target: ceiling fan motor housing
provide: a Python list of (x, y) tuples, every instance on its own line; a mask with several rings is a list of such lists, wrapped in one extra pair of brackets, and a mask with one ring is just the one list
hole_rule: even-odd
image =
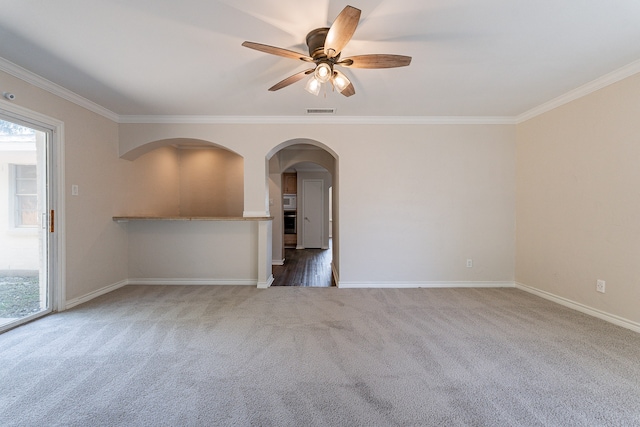
[(324, 52), (324, 46), (327, 35), (330, 28), (326, 27), (315, 29), (308, 33), (306, 37), (306, 43), (308, 47), (309, 51), (309, 55), (313, 58), (315, 62), (327, 62), (333, 64), (339, 60), (340, 53), (336, 56), (330, 59), (326, 55)]

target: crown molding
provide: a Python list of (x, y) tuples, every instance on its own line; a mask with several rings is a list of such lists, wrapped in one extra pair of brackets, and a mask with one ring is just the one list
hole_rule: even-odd
[(67, 100), (77, 105), (113, 121), (118, 122), (120, 117), (115, 113), (85, 98), (80, 96), (69, 90), (46, 79), (5, 59), (0, 56), (0, 70), (15, 77), (55, 95)]
[(592, 93), (607, 86), (611, 85), (640, 72), (640, 59), (620, 68), (553, 99), (515, 117), (513, 121), (517, 124), (524, 122), (568, 103)]
[(495, 124), (499, 125), (516, 124), (514, 117), (490, 116), (485, 117), (461, 116), (364, 116), (320, 117), (282, 116), (180, 116), (160, 116), (128, 115), (119, 117), (119, 123), (136, 124), (292, 124), (311, 124), (380, 125), (400, 124), (405, 125), (422, 125), (431, 124), (474, 125)]

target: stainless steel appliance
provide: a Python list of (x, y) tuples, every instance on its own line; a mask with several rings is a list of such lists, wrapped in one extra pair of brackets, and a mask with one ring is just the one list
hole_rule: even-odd
[(297, 232), (297, 227), (296, 212), (294, 211), (285, 211), (284, 214), (284, 234), (296, 234)]
[(296, 194), (283, 194), (283, 209), (286, 211), (296, 210), (297, 208), (297, 198)]

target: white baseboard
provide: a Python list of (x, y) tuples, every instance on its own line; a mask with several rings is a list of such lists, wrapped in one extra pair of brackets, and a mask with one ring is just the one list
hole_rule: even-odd
[(341, 281), (343, 282), (337, 282), (339, 288), (511, 288), (515, 287), (514, 282), (469, 282), (465, 281), (443, 282), (347, 282)]
[(65, 310), (89, 301), (95, 298), (113, 291), (118, 289), (128, 284), (128, 280), (124, 280), (107, 286), (80, 297), (69, 300), (67, 300), (65, 306)]
[(166, 278), (136, 278), (127, 280), (127, 284), (134, 285), (241, 285), (256, 286), (258, 281), (248, 279), (244, 280), (230, 279), (188, 279), (174, 278), (170, 279)]
[(282, 260), (272, 260), (272, 265), (279, 266), (283, 266), (285, 261), (285, 259), (280, 259)]
[[(65, 310), (87, 302), (95, 298), (116, 290), (127, 285), (245, 285), (262, 287), (254, 280), (234, 280), (212, 279), (172, 279), (140, 278), (138, 279), (130, 279), (121, 281), (104, 287), (83, 296), (66, 301)], [(273, 275), (270, 280), (264, 287), (269, 287), (273, 281)]]
[[(585, 305), (551, 293), (516, 282), (374, 282), (340, 282), (338, 274), (333, 262), (331, 266), (335, 282), (339, 288), (460, 288), (516, 288), (575, 310), (636, 332), (640, 334), (640, 323), (635, 322)], [(126, 285), (243, 285), (256, 286), (260, 288), (269, 288), (275, 279), (272, 274), (265, 283), (259, 283), (254, 280), (191, 279), (160, 279), (146, 278), (124, 280), (104, 287), (83, 296), (66, 301), (65, 308), (66, 310), (118, 289)]]
[(258, 282), (257, 285), (258, 288), (263, 289), (269, 288), (275, 280), (273, 275), (270, 275), (266, 282), (262, 283), (263, 282)]
[(602, 311), (551, 293), (520, 283), (516, 282), (515, 285), (516, 288), (554, 302), (564, 306), (622, 327), (640, 333), (640, 324), (618, 316), (608, 313)]

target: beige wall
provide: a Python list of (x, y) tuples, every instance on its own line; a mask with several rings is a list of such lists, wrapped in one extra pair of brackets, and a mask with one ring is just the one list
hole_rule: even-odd
[[(517, 131), (517, 245), (516, 280), (523, 284), (607, 313), (640, 323), (640, 73), (519, 125)], [(599, 278), (606, 281), (606, 294), (596, 293), (596, 282)]]
[[(174, 195), (181, 190), (170, 183), (177, 172), (169, 152), (159, 151), (134, 161), (124, 160), (120, 156), (150, 142), (174, 138), (188, 138), (211, 142), (236, 152), (244, 160), (244, 213), (265, 213), (269, 211), (269, 187), (267, 158), (293, 141), (311, 140), (329, 151), (336, 159), (334, 212), (339, 236), (334, 235), (340, 283), (344, 286), (413, 286), (467, 282), (511, 283), (514, 279), (515, 193), (515, 125), (422, 125), (226, 124), (118, 124), (7, 75), (0, 74), (2, 87), (16, 94), (19, 104), (65, 122), (66, 160), (66, 185), (79, 184), (80, 196), (65, 195), (67, 206), (67, 298), (81, 297), (128, 278), (130, 262), (127, 225), (112, 222), (113, 215), (146, 214), (162, 191), (157, 182), (167, 183), (164, 200), (154, 206), (171, 214), (176, 207)], [(465, 268), (466, 258), (474, 259), (474, 268)]]
[[(180, 214), (180, 169), (175, 148), (165, 147), (131, 161), (119, 157), (150, 142), (173, 138), (190, 138), (217, 143), (241, 155), (244, 163), (243, 212), (252, 214), (269, 212), (269, 190), (274, 191), (275, 181), (269, 184), (266, 158), (292, 141), (311, 140), (335, 155), (336, 214), (339, 276), (342, 285), (414, 285), (467, 282), (509, 282), (515, 280), (527, 286), (635, 322), (640, 322), (640, 283), (640, 224), (640, 166), (640, 103), (640, 75), (636, 75), (518, 125), (335, 125), (117, 124), (112, 121), (0, 71), (0, 87), (16, 95), (15, 104), (64, 122), (66, 233), (66, 299), (80, 298), (127, 279), (131, 272), (127, 225), (112, 222), (113, 214)], [(595, 293), (595, 280), (607, 280), (606, 294)], [(66, 191), (73, 184), (79, 185), (80, 195), (72, 196)], [(474, 268), (465, 268), (467, 258), (474, 259)]]
[[(341, 236), (341, 280), (356, 285), (369, 282), (402, 286), (425, 283), (476, 282), (509, 282), (513, 280), (514, 257), (515, 211), (515, 127), (506, 125), (439, 125), (381, 126), (354, 127), (345, 138), (346, 130), (340, 129), (340, 147), (336, 149), (340, 156), (339, 214)], [(466, 268), (466, 259), (473, 259), (473, 268)]]
[[(124, 155), (151, 141), (175, 138), (207, 140), (240, 154), (244, 159), (244, 211), (267, 213), (269, 209), (267, 156), (287, 141), (312, 140), (327, 148), (337, 159), (339, 182), (337, 198), (339, 227), (339, 280), (345, 286), (416, 286), (436, 283), (469, 282), (510, 283), (514, 281), (515, 200), (515, 125), (344, 125), (184, 124), (121, 124), (120, 129), (120, 153)], [(465, 268), (467, 258), (474, 259), (474, 268)]]
[(258, 221), (133, 221), (126, 224), (129, 235), (129, 278), (133, 283), (152, 284), (235, 284), (256, 286), (258, 278)]
[(180, 166), (178, 150), (170, 146), (154, 149), (132, 161), (125, 161), (127, 168), (127, 185), (126, 190), (128, 203), (123, 211), (118, 215), (127, 216), (180, 216)]
[(126, 161), (120, 160), (118, 154), (118, 125), (110, 120), (0, 71), (0, 88), (16, 95), (14, 104), (64, 122), (65, 169), (64, 174), (66, 180), (65, 191), (73, 184), (79, 185), (79, 196), (71, 196), (70, 191), (63, 194), (66, 210), (66, 245), (66, 299), (71, 300), (84, 296), (104, 287), (123, 281), (127, 278), (127, 236), (125, 231), (111, 220), (112, 215), (122, 212), (126, 201), (127, 175)]
[(236, 154), (223, 149), (213, 148), (185, 148), (179, 149), (180, 169), (180, 214), (184, 216), (242, 216), (243, 210), (243, 184), (244, 178), (243, 159)]

